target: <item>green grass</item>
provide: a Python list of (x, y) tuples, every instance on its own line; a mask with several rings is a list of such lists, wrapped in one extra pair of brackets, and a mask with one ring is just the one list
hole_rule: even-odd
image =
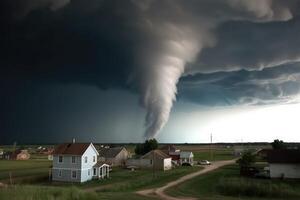
[(21, 200), (76, 200), (82, 200), (80, 199), (89, 200), (94, 200), (99, 199), (98, 195), (95, 193), (86, 193), (74, 187), (66, 188), (52, 187), (34, 186), (24, 185), (26, 186), (16, 185), (18, 186), (7, 187), (9, 188), (0, 189), (0, 199)]
[[(239, 169), (237, 165), (230, 165), (204, 175), (196, 177), (183, 183), (183, 184), (173, 187), (166, 191), (169, 195), (174, 196), (184, 196), (195, 197), (200, 198), (206, 200), (219, 199), (226, 200), (249, 199), (262, 199), (260, 200), (274, 199), (274, 196), (269, 195), (276, 187), (278, 190), (282, 189), (286, 195), (290, 195), (288, 199), (293, 199), (293, 196), (295, 196), (295, 192), (300, 195), (300, 181), (287, 181), (262, 179), (241, 178), (239, 175)], [(268, 185), (268, 189), (272, 187), (268, 194), (260, 194), (255, 194), (255, 191), (267, 190)], [(280, 197), (280, 195), (276, 195), (276, 199), (287, 199), (287, 197)], [(251, 195), (247, 195), (247, 191), (252, 190)], [(298, 200), (300, 196), (294, 198)], [(261, 186), (261, 188), (259, 189), (256, 188)]]
[[(187, 174), (194, 172), (202, 169), (199, 167), (180, 167), (175, 169), (163, 172), (164, 171), (159, 171), (155, 172), (155, 177), (153, 177), (153, 172), (150, 170), (140, 170), (132, 171), (124, 169), (116, 168), (111, 172), (111, 179), (95, 180), (81, 184), (53, 183), (49, 183), (43, 186), (37, 185), (22, 185), (10, 187), (7, 189), (0, 189), (0, 199), (14, 199), (18, 200), (23, 198), (22, 194), (26, 196), (25, 200), (28, 199), (32, 200), (39, 199), (89, 199), (107, 199), (111, 200), (124, 199), (139, 200), (146, 199), (150, 200), (154, 198), (148, 198), (135, 194), (135, 191), (145, 189), (158, 187)], [(91, 196), (87, 196), (81, 192), (90, 187), (97, 187), (96, 192), (91, 192)], [(45, 184), (45, 182), (40, 183)]]
[(195, 151), (193, 151), (194, 156), (194, 160), (198, 161), (201, 160), (217, 161), (220, 160), (230, 160), (235, 158), (233, 154), (232, 150), (224, 149), (212, 149), (212, 151), (211, 152), (208, 148), (207, 150)]
[(45, 160), (23, 160), (25, 161), (17, 160), (0, 160), (0, 182), (8, 182), (9, 180), (9, 175), (11, 172), (12, 178), (14, 183), (20, 183), (22, 179), (23, 181), (23, 177), (30, 177), (32, 180), (36, 178), (39, 179), (43, 177), (48, 177), (49, 169), (51, 165), (51, 161)]

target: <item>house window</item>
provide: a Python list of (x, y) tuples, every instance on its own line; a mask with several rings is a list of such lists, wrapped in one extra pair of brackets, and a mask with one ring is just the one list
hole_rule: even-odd
[(96, 160), (96, 157), (94, 155), (93, 157), (93, 162), (97, 161)]
[(87, 163), (88, 159), (88, 157), (86, 155), (85, 157), (84, 160), (85, 158), (85, 163)]
[(62, 177), (62, 170), (59, 170), (58, 176), (61, 177)]
[(151, 158), (150, 163), (151, 166), (153, 162)]
[(96, 168), (93, 168), (93, 175), (96, 176)]
[(77, 172), (76, 171), (72, 171), (71, 174), (71, 178), (76, 179), (77, 177)]
[(74, 156), (72, 156), (72, 163), (76, 163), (76, 157)]
[(88, 169), (88, 176), (90, 176), (90, 169)]
[(59, 161), (57, 162), (62, 163), (63, 161), (63, 156), (59, 156)]
[(103, 168), (101, 166), (100, 171), (100, 176), (102, 176), (102, 172)]

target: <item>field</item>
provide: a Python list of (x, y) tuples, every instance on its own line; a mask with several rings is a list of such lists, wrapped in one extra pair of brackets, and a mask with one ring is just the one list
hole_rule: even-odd
[[(154, 175), (152, 170), (141, 170), (131, 171), (119, 168), (114, 168), (110, 175), (111, 179), (99, 180), (94, 180), (83, 184), (73, 183), (62, 183), (49, 181), (49, 170), (52, 162), (47, 160), (47, 156), (36, 154), (33, 151), (37, 146), (30, 146), (32, 151), (31, 155), (31, 159), (26, 161), (14, 161), (0, 160), (0, 182), (10, 184), (10, 174), (14, 185), (4, 189), (0, 189), (0, 199), (13, 199), (17, 200), (53, 199), (109, 199), (130, 199), (134, 200), (151, 199), (137, 195), (134, 191), (158, 187), (163, 185), (182, 176), (201, 169), (201, 167), (179, 167), (166, 172), (156, 171)], [(205, 179), (206, 175), (193, 179), (191, 184), (189, 181), (171, 191), (173, 195), (195, 196), (208, 197), (212, 196), (215, 200), (215, 197), (224, 197), (220, 192), (216, 193), (215, 189), (216, 181), (225, 174), (234, 175), (237, 171), (226, 168), (212, 173)], [(194, 160), (228, 160), (234, 158), (234, 148), (222, 145), (175, 145), (183, 151), (192, 151), (194, 154)], [(134, 153), (134, 145), (126, 145), (126, 148), (132, 153)], [(12, 150), (11, 146), (0, 147), (1, 148)], [(227, 195), (226, 199), (232, 198)]]
[(35, 179), (47, 179), (48, 177), (49, 171), (51, 164), (51, 162), (47, 160), (28, 160), (24, 161), (8, 160), (0, 160), (0, 182), (4, 182), (9, 183), (10, 181), (10, 175), (11, 175), (13, 183), (17, 183), (32, 182), (37, 180)]
[(167, 194), (174, 196), (182, 196), (195, 197), (200, 198), (206, 200), (225, 200), (256, 199), (265, 200), (276, 199), (280, 200), (287, 199), (300, 199), (300, 181), (284, 180), (286, 181), (278, 180), (244, 178), (239, 177), (239, 170), (237, 165), (230, 165), (209, 173), (202, 176), (197, 177), (185, 182), (182, 184), (171, 188), (167, 190)]

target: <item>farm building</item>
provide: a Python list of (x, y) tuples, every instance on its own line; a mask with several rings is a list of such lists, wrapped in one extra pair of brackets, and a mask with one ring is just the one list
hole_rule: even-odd
[(27, 150), (17, 150), (13, 152), (4, 152), (3, 155), (3, 159), (10, 160), (28, 160), (30, 157), (30, 155)]
[(0, 150), (0, 159), (2, 159), (4, 155), (4, 152), (1, 148)]
[(165, 145), (161, 147), (160, 150), (171, 157), (173, 162), (179, 163), (180, 157), (180, 150), (178, 149), (173, 145)]
[(192, 152), (182, 152), (184, 151), (180, 152), (180, 164), (189, 163), (187, 164), (193, 165), (194, 160), (193, 162), (193, 160), (194, 156)]
[(78, 182), (84, 182), (90, 180), (94, 178), (103, 178), (109, 176), (109, 169), (107, 164), (103, 163), (98, 163), (97, 160), (98, 152), (92, 143), (67, 143), (59, 145), (54, 151), (53, 156), (52, 181)]
[(146, 168), (160, 170), (168, 170), (172, 168), (171, 157), (159, 150), (153, 150), (144, 155), (139, 159), (128, 159), (126, 163), (126, 166), (130, 168), (135, 168), (133, 167), (142, 168)]
[(270, 177), (273, 178), (295, 178), (299, 179), (300, 177), (300, 150), (294, 149), (282, 149), (278, 150), (273, 150), (268, 152), (268, 160), (270, 172)]
[(99, 160), (103, 162), (105, 161), (105, 162), (109, 163), (113, 166), (125, 166), (126, 161), (129, 157), (129, 153), (126, 149), (125, 147), (115, 147), (113, 148), (102, 148), (99, 152)]

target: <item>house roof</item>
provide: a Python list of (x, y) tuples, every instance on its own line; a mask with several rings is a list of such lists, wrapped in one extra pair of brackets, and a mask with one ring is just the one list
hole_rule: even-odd
[(300, 150), (298, 149), (279, 149), (281, 150), (276, 150), (268, 151), (267, 159), (269, 163), (300, 163)]
[(159, 159), (172, 158), (160, 150), (153, 150), (149, 152), (141, 157), (143, 159), (152, 159), (153, 155), (156, 157), (161, 158)]
[(179, 150), (173, 145), (165, 145), (160, 148), (159, 149), (163, 151), (176, 152), (174, 151)]
[(180, 152), (180, 158), (189, 158), (193, 157), (193, 153), (191, 152), (182, 152), (184, 151)]
[(107, 162), (103, 161), (105, 162), (101, 161), (99, 161), (92, 167), (100, 167), (104, 165), (111, 165), (111, 163)]
[(125, 147), (115, 147), (111, 148), (104, 148), (100, 150), (99, 151), (99, 156), (102, 157), (108, 158), (112, 158), (116, 157), (124, 148), (126, 151)]
[(92, 143), (63, 143), (65, 144), (61, 144), (56, 147), (53, 153), (53, 155), (61, 154), (74, 155), (83, 155), (84, 153), (91, 144)]

